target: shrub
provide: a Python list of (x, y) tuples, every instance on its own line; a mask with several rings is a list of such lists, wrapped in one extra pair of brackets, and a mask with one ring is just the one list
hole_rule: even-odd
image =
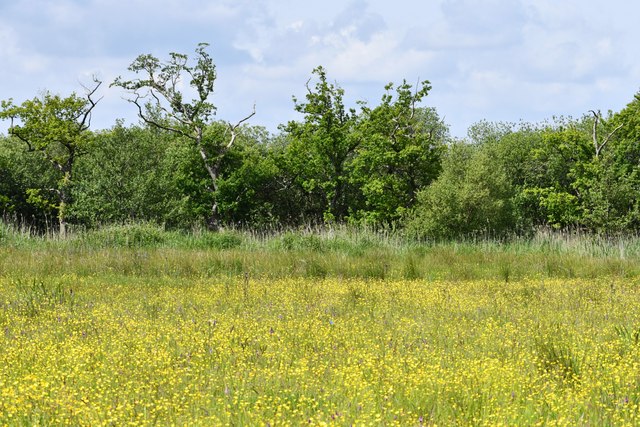
[(435, 182), (419, 193), (416, 208), (407, 222), (407, 232), (417, 237), (438, 240), (445, 240), (480, 235), (493, 237), (502, 235), (514, 229), (514, 218), (511, 200), (513, 193), (510, 183), (504, 170), (497, 166), (487, 148), (460, 144), (452, 146), (444, 161), (442, 174)]

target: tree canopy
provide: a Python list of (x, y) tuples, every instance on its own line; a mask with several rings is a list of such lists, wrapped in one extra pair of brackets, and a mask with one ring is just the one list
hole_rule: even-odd
[(68, 224), (89, 228), (111, 223), (147, 221), (185, 230), (202, 225), (214, 230), (224, 226), (278, 229), (303, 225), (345, 223), (399, 229), (419, 238), (439, 240), (481, 235), (502, 236), (529, 234), (541, 227), (582, 230), (597, 233), (637, 232), (640, 227), (640, 93), (622, 110), (605, 114), (594, 108), (578, 118), (563, 118), (541, 123), (491, 123), (482, 121), (470, 127), (467, 139), (453, 139), (435, 107), (427, 103), (431, 85), (428, 81), (391, 83), (382, 88), (378, 103), (355, 101), (349, 105), (345, 91), (321, 65), (312, 70), (303, 99), (294, 98), (292, 108), (299, 116), (282, 125), (275, 135), (248, 121), (255, 116), (255, 106), (236, 122), (217, 119), (212, 97), (218, 72), (206, 44), (198, 44), (193, 55), (170, 53), (165, 61), (149, 54), (139, 55), (129, 66), (130, 77), (119, 77), (110, 85), (124, 90), (142, 122), (131, 126), (118, 121), (109, 129), (90, 131), (91, 115), (98, 103), (99, 80), (82, 95), (63, 96), (46, 92), (21, 104), (2, 100), (0, 118), (9, 121), (9, 135), (0, 137), (0, 215), (42, 230), (52, 228), (64, 232)]
[[(94, 100), (94, 95), (102, 83), (96, 79), (93, 88), (86, 88), (86, 97), (81, 97), (74, 93), (67, 97), (63, 97), (46, 92), (40, 97), (25, 101), (20, 105), (15, 105), (12, 100), (1, 101), (0, 119), (10, 119), (9, 135), (24, 144), (26, 151), (40, 154), (42, 158), (53, 166), (59, 175), (54, 187), (49, 189), (35, 188), (26, 189), (30, 202), (43, 208), (56, 208), (60, 233), (65, 234), (67, 219), (67, 210), (71, 202), (71, 189), (75, 164), (78, 158), (88, 153), (92, 139), (89, 129), (91, 121), (91, 115), (99, 100)], [(54, 193), (55, 202), (50, 202), (50, 193)]]

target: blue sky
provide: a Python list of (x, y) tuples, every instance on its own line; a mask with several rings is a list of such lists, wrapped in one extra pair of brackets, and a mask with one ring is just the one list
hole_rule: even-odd
[[(364, 99), (374, 106), (379, 102), (385, 83), (429, 79), (433, 88), (424, 105), (436, 108), (456, 137), (464, 137), (468, 126), (483, 119), (491, 121), (539, 121), (557, 115), (580, 116), (591, 109), (620, 111), (640, 89), (640, 24), (640, 3), (623, 0), (596, 1), (592, 0), (424, 0), (420, 1), (358, 0), (350, 1), (238, 0), (0, 0), (0, 99), (14, 98), (19, 103), (46, 90), (64, 95), (82, 91), (81, 84), (89, 84), (94, 73), (105, 81), (93, 121), (93, 129), (110, 128), (118, 117), (136, 124), (135, 109), (123, 100), (121, 90), (107, 87), (141, 53), (151, 53), (165, 59), (170, 51), (192, 53), (198, 42), (208, 42), (219, 72), (213, 101), (218, 107), (218, 118), (234, 122), (250, 112), (255, 101), (257, 113), (250, 123), (276, 131), (277, 125), (296, 118), (291, 96), (304, 97), (305, 84), (315, 66), (324, 65), (330, 79), (345, 88), (347, 104)], [(5, 123), (0, 125), (0, 132), (7, 132)]]

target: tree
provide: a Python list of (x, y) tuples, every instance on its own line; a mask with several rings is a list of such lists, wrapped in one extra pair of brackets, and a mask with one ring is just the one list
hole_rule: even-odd
[(635, 199), (633, 165), (638, 163), (628, 158), (628, 154), (637, 152), (636, 144), (630, 144), (631, 152), (623, 147), (623, 126), (611, 117), (604, 119), (599, 112), (592, 111), (580, 119), (555, 118), (553, 123), (534, 125), (521, 124), (517, 129), (512, 125), (478, 123), (469, 132), (476, 144), (495, 146), (497, 163), (506, 171), (516, 194), (513, 201), (516, 208), (517, 230), (527, 232), (540, 225), (549, 226), (557, 229), (578, 227), (592, 231), (602, 232), (621, 231), (630, 227), (638, 205)]
[(357, 131), (362, 142), (353, 161), (352, 181), (358, 187), (364, 198), (364, 206), (354, 213), (355, 218), (368, 222), (389, 224), (400, 219), (406, 211), (414, 205), (417, 192), (431, 183), (437, 176), (440, 171), (440, 160), (448, 130), (434, 109), (421, 107), (418, 105), (428, 93), (431, 87), (428, 81), (423, 81), (415, 90), (405, 81), (394, 90), (394, 85), (390, 83), (385, 88), (386, 92), (382, 98), (381, 104), (374, 108), (363, 106), (363, 117), (358, 123)]
[(354, 109), (347, 110), (343, 102), (344, 90), (337, 85), (328, 82), (324, 67), (316, 67), (312, 73), (317, 76), (316, 86), (312, 89), (307, 81), (306, 102), (299, 102), (294, 96), (295, 110), (304, 115), (304, 122), (290, 121), (284, 130), (290, 138), (288, 150), (290, 171), (300, 185), (311, 199), (317, 199), (324, 221), (342, 220), (348, 212), (349, 201), (347, 196), (348, 176), (347, 166), (360, 142), (352, 132), (358, 116)]
[(258, 227), (263, 228), (272, 226), (283, 225), (287, 222), (287, 214), (290, 210), (288, 205), (295, 199), (281, 186), (283, 175), (277, 164), (277, 155), (280, 147), (275, 145), (272, 137), (266, 129), (262, 127), (244, 125), (240, 130), (236, 150), (228, 156), (223, 165), (224, 177), (220, 183), (220, 210), (225, 222), (241, 227)]
[(488, 147), (469, 145), (462, 143), (456, 143), (451, 146), (444, 157), (441, 175), (429, 186), (418, 193), (416, 206), (407, 223), (408, 232), (418, 237), (443, 240), (487, 233), (494, 235), (503, 235), (515, 229), (512, 201), (513, 191), (507, 176), (494, 157), (495, 153)]
[(46, 204), (48, 197), (40, 191), (55, 193), (55, 207), (58, 213), (59, 232), (63, 237), (66, 233), (67, 219), (67, 210), (71, 202), (71, 188), (76, 160), (87, 152), (91, 139), (89, 129), (93, 110), (99, 101), (93, 98), (101, 83), (95, 78), (93, 87), (87, 88), (85, 97), (81, 97), (73, 93), (66, 98), (46, 92), (40, 97), (25, 101), (19, 106), (13, 104), (12, 100), (2, 101), (1, 105), (0, 118), (10, 120), (9, 135), (25, 144), (28, 151), (40, 153), (58, 172), (59, 179), (55, 188), (31, 190), (30, 200)]
[(549, 225), (555, 228), (577, 227), (600, 232), (619, 231), (627, 227), (628, 222), (627, 213), (632, 207), (630, 194), (634, 193), (625, 171), (629, 167), (616, 158), (619, 148), (618, 134), (622, 126), (602, 117), (599, 112), (592, 111), (578, 120), (564, 120), (540, 130), (540, 143), (531, 150), (529, 157), (526, 161), (529, 173), (520, 174), (529, 178), (521, 189), (518, 199), (519, 205), (533, 217), (538, 217), (533, 223)]
[(58, 180), (57, 171), (36, 152), (28, 152), (25, 143), (17, 144), (15, 137), (0, 137), (0, 216), (17, 224), (24, 225), (39, 231), (48, 231), (52, 218), (57, 218), (57, 211), (55, 207), (55, 193), (47, 194), (52, 202), (44, 204), (39, 203), (30, 195), (38, 194), (40, 188), (54, 188)]
[(608, 233), (629, 230), (636, 230), (640, 222), (640, 201), (638, 196), (640, 189), (640, 151), (638, 133), (640, 118), (640, 97), (636, 94), (636, 98), (621, 111), (613, 116), (610, 112), (605, 120), (599, 112), (590, 111), (593, 117), (584, 117), (583, 121), (592, 125), (591, 133), (595, 155), (584, 167), (584, 171), (574, 184), (581, 197), (583, 206), (583, 221), (590, 230)]
[[(111, 129), (95, 133), (96, 144), (89, 154), (78, 160), (73, 191), (74, 204), (69, 212), (73, 221), (90, 227), (111, 223), (123, 223), (129, 221), (153, 221), (173, 225), (167, 217), (167, 213), (174, 210), (180, 195), (173, 183), (174, 170), (164, 166), (169, 155), (176, 155), (170, 150), (176, 136), (147, 127), (135, 126), (125, 127), (120, 120)], [(190, 225), (194, 222), (195, 218), (189, 218)], [(175, 163), (179, 160), (171, 159)]]
[[(214, 89), (214, 84), (217, 76), (215, 65), (211, 57), (206, 50), (209, 44), (201, 43), (197, 45), (195, 63), (190, 65), (188, 55), (177, 53), (170, 53), (170, 57), (165, 63), (150, 54), (142, 54), (128, 68), (131, 72), (144, 77), (126, 80), (119, 76), (111, 85), (120, 87), (130, 92), (132, 96), (127, 100), (137, 107), (139, 116), (145, 123), (181, 136), (194, 145), (211, 180), (207, 190), (212, 194), (211, 208), (207, 224), (212, 231), (221, 227), (217, 197), (218, 187), (223, 158), (236, 142), (239, 126), (255, 115), (255, 106), (251, 113), (234, 124), (226, 122), (226, 131), (221, 135), (216, 134), (215, 140), (207, 141), (205, 131), (210, 124), (217, 108), (209, 101)], [(184, 101), (185, 95), (179, 87), (186, 78), (194, 97), (189, 101)]]

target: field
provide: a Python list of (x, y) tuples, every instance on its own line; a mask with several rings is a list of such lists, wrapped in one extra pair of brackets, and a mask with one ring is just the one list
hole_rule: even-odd
[(634, 242), (552, 241), (515, 245), (485, 244), (412, 246), (355, 237), (286, 235), (259, 241), (234, 233), (171, 242), (135, 238), (68, 241), (22, 239), (5, 235), (0, 251), (0, 425), (399, 425), (403, 426), (452, 425), (640, 425), (640, 301), (637, 246)]

